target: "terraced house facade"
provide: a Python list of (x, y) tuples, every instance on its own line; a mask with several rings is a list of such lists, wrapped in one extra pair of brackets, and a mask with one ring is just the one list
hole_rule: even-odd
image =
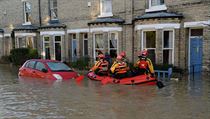
[[(0, 28), (2, 29), (0, 32), (0, 37), (1, 41), (9, 41), (10, 33), (14, 38), (14, 48), (25, 47), (37, 48), (43, 59), (52, 59), (70, 61), (76, 61), (79, 57), (88, 56), (95, 59), (99, 50), (105, 53), (109, 53), (112, 57), (116, 57), (119, 52), (126, 51), (129, 62), (134, 62), (137, 58), (137, 53), (143, 49), (147, 48), (149, 52), (149, 56), (155, 64), (173, 64), (173, 65), (187, 70), (191, 72), (193, 68), (197, 71), (210, 71), (210, 33), (209, 28), (210, 20), (210, 0), (0, 0)], [(2, 47), (8, 48), (5, 43)]]

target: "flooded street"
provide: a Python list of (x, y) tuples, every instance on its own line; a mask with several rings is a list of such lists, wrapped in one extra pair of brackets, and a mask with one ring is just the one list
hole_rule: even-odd
[(98, 82), (92, 81), (85, 79), (80, 83), (78, 83), (73, 80), (62, 82), (55, 82), (45, 81), (38, 79), (18, 79), (17, 75), (9, 66), (0, 64), (0, 118), (3, 119), (210, 119), (210, 80), (209, 76), (205, 76), (195, 75), (194, 78), (186, 76), (179, 81), (166, 81), (163, 83), (167, 86), (159, 90), (156, 86), (149, 86), (111, 85), (102, 85)]

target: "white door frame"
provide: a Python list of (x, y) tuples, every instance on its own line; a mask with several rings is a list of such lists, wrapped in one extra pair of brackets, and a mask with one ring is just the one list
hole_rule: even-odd
[(202, 29), (204, 29), (200, 27), (196, 27), (194, 28), (189, 28), (189, 32), (188, 41), (189, 39), (188, 44), (188, 71), (190, 71), (190, 67), (191, 63), (190, 65), (191, 59), (191, 53), (190, 55), (191, 51), (190, 53), (191, 45), (190, 46), (191, 43), (191, 38), (201, 38), (202, 37), (203, 39), (203, 36), (191, 36), (191, 30), (194, 29), (200, 29), (198, 28)]

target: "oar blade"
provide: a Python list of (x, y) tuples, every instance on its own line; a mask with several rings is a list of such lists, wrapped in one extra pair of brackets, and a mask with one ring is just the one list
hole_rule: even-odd
[(159, 89), (163, 88), (164, 87), (166, 86), (162, 83), (163, 82), (159, 80), (158, 79), (156, 84)]

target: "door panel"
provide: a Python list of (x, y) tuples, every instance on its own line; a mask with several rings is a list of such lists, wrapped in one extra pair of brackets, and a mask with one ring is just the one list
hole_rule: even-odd
[(203, 51), (202, 46), (203, 42), (202, 44), (202, 38), (191, 38), (190, 41), (190, 70), (191, 74), (193, 72), (201, 72), (202, 70), (202, 52), (203, 54), (202, 49)]

